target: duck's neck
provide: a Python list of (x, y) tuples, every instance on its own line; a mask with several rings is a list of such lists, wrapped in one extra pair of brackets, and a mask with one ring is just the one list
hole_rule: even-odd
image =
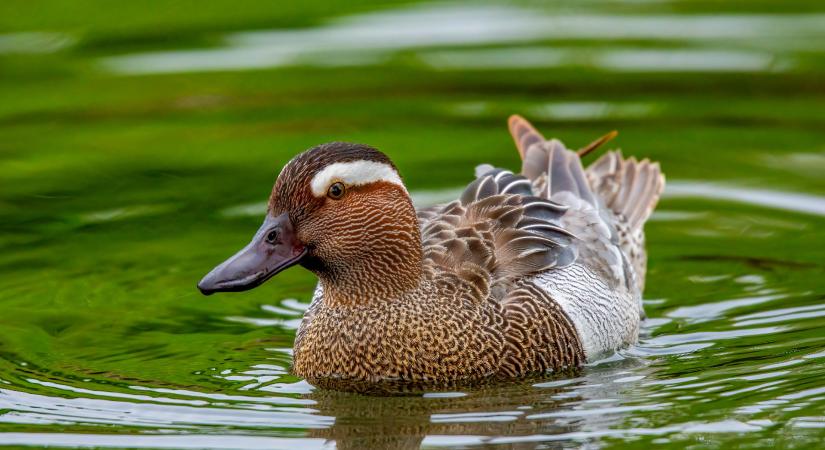
[(422, 278), (422, 247), (418, 221), (413, 205), (409, 203), (394, 208), (378, 220), (365, 225), (358, 253), (344, 262), (326, 264), (322, 270), (316, 271), (323, 287), (325, 306), (353, 306), (396, 299), (418, 287)]

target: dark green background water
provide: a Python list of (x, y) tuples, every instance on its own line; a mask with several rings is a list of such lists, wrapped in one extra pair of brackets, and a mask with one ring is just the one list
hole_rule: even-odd
[[(222, 3), (165, 0), (121, 3), (86, 1), (3, 1), (0, 10), (0, 444), (162, 448), (395, 448), (444, 447), (526, 448), (591, 447), (650, 448), (817, 447), (825, 435), (825, 3), (817, 1), (638, 1), (500, 2), (387, 5), (368, 2)], [(648, 316), (641, 343), (587, 369), (576, 379), (537, 380), (454, 393), (402, 398), (371, 398), (317, 391), (287, 373), (294, 331), (315, 284), (312, 275), (294, 268), (251, 293), (201, 297), (194, 285), (206, 271), (245, 243), (260, 223), (264, 201), (281, 166), (295, 153), (328, 140), (348, 140), (376, 145), (394, 159), (419, 203), (445, 199), (471, 179), (473, 167), (481, 161), (516, 168), (519, 160), (504, 126), (509, 113), (527, 115), (546, 133), (577, 147), (614, 128), (624, 152), (661, 161), (669, 189), (647, 228), (650, 269), (645, 297)]]

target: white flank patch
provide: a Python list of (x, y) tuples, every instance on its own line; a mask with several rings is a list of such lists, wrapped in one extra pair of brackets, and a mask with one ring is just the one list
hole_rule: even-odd
[(335, 163), (328, 166), (323, 169), (314, 176), (311, 182), (311, 190), (316, 197), (320, 197), (325, 195), (330, 185), (336, 182), (341, 182), (348, 186), (359, 186), (379, 181), (383, 181), (395, 184), (406, 190), (400, 177), (396, 171), (389, 165), (373, 161), (360, 160), (343, 163)]

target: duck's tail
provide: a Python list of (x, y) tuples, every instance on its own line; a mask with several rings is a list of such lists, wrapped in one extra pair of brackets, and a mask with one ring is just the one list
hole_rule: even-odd
[(665, 179), (658, 162), (652, 162), (646, 158), (638, 162), (635, 157), (623, 158), (621, 150), (614, 150), (606, 153), (588, 167), (586, 173), (590, 185), (603, 201), (605, 205), (624, 221), (630, 230), (640, 230), (653, 211), (665, 186)]
[(556, 193), (569, 192), (575, 197), (597, 206), (594, 194), (589, 185), (579, 157), (575, 152), (569, 150), (557, 139), (547, 140), (528, 122), (520, 116), (514, 115), (509, 118), (509, 126), (522, 160), (522, 174), (532, 182), (536, 196), (551, 199)]
[(523, 162), (522, 173), (533, 182), (540, 185), (541, 196), (549, 197), (558, 192), (567, 191), (597, 207), (594, 197), (598, 197), (603, 205), (609, 209), (631, 230), (641, 229), (655, 207), (664, 188), (665, 180), (658, 163), (645, 159), (638, 161), (634, 157), (624, 158), (619, 150), (609, 151), (584, 170), (580, 158), (616, 136), (616, 131), (607, 134), (576, 152), (566, 149), (562, 143), (556, 139), (546, 140), (530, 123), (520, 116), (514, 115), (509, 118), (509, 127)]
[(619, 150), (609, 151), (584, 170), (580, 158), (615, 137), (616, 133), (611, 132), (576, 152), (568, 150), (557, 140), (546, 140), (525, 118), (515, 115), (509, 118), (509, 127), (523, 161), (522, 173), (533, 182), (534, 188), (539, 196), (550, 198), (557, 193), (566, 191), (600, 209), (607, 208), (613, 213), (620, 246), (634, 267), (640, 288), (644, 286), (644, 276), (646, 269), (643, 226), (652, 213), (665, 186), (665, 179), (658, 164), (647, 159), (624, 158)]

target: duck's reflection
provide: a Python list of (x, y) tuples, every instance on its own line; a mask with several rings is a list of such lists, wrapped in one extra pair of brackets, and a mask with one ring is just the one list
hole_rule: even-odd
[[(315, 391), (307, 396), (316, 401), (319, 414), (336, 417), (334, 425), (326, 429), (313, 430), (310, 435), (334, 441), (338, 449), (419, 449), (427, 436), (436, 441), (458, 436), (475, 437), (481, 442), (489, 436), (523, 436), (539, 434), (560, 434), (578, 430), (578, 422), (564, 422), (540, 416), (541, 414), (562, 409), (566, 404), (582, 400), (576, 395), (571, 396), (569, 391), (551, 387), (542, 388), (533, 386), (534, 382), (501, 384), (457, 393), (445, 393), (398, 397), (375, 397), (321, 390)], [(535, 443), (512, 444), (511, 448), (534, 448)]]
[(416, 449), (422, 447), (488, 447), (516, 449), (549, 448), (564, 448), (590, 443), (596, 445), (608, 430), (623, 431), (629, 419), (639, 426), (645, 420), (633, 412), (667, 407), (661, 398), (647, 398), (635, 382), (653, 376), (657, 369), (643, 358), (617, 357), (603, 364), (582, 369), (574, 377), (566, 376), (503, 382), (454, 392), (404, 396), (365, 396), (317, 389), (305, 396), (318, 403), (314, 406), (320, 415), (336, 418), (331, 427), (311, 431), (310, 436), (334, 441), (338, 449)]

